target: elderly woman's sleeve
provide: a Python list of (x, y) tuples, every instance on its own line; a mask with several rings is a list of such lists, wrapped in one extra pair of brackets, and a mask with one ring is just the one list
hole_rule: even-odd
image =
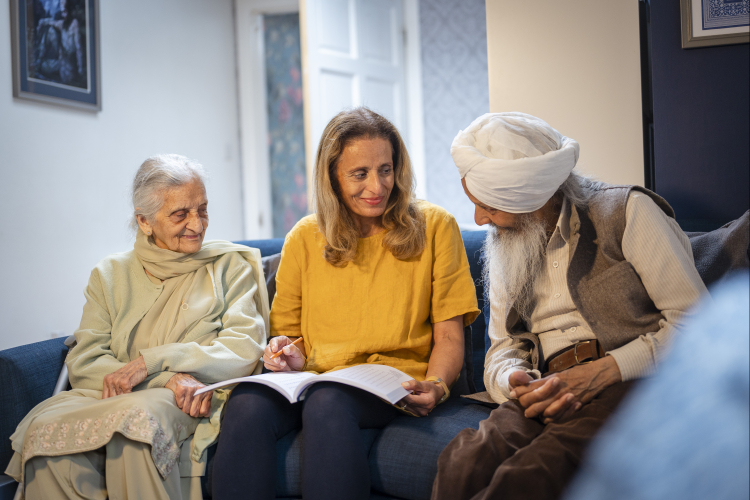
[(259, 283), (255, 280), (251, 266), (242, 259), (237, 259), (238, 266), (231, 266), (227, 271), (225, 295), (225, 308), (221, 318), (222, 328), (216, 337), (205, 345), (194, 342), (165, 344), (160, 346), (141, 350), (149, 375), (160, 372), (186, 373), (192, 375), (202, 382), (209, 384), (229, 379), (252, 374), (265, 348), (267, 327), (256, 304)]
[(74, 333), (77, 344), (70, 352), (66, 360), (71, 386), (77, 389), (87, 389), (102, 390), (103, 378), (107, 375), (123, 367), (125, 363), (118, 361), (110, 348), (111, 340), (111, 316), (104, 295), (98, 270), (94, 269), (91, 274), (88, 284), (84, 292), (86, 300), (79, 329)]
[(476, 288), (471, 277), (469, 264), (459, 228), (453, 216), (445, 212), (436, 223), (436, 229), (434, 235), (434, 247), (431, 308), (431, 322), (436, 323), (448, 320), (459, 315), (464, 315), (464, 326), (471, 324), (476, 318), (480, 312), (477, 305)]

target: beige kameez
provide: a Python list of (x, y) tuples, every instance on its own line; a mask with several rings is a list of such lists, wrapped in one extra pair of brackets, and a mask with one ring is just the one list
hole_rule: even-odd
[[(163, 387), (175, 373), (187, 373), (207, 384), (260, 371), (259, 359), (265, 346), (268, 303), (258, 251), (226, 242), (206, 242), (197, 254), (179, 254), (158, 248), (139, 231), (134, 252), (107, 257), (91, 274), (81, 326), (75, 335), (78, 343), (66, 359), (73, 388), (38, 404), (19, 425), (11, 439), (15, 452), (6, 472), (20, 482), (24, 478), (26, 498), (146, 498), (160, 499), (201, 498), (200, 478), (205, 472), (205, 449), (217, 440), (221, 411), (229, 393), (217, 390), (213, 395), (209, 418), (192, 418), (177, 407), (173, 392)], [(101, 400), (103, 378), (141, 355), (146, 363), (149, 377), (130, 393)], [(147, 277), (144, 267), (157, 279)]]

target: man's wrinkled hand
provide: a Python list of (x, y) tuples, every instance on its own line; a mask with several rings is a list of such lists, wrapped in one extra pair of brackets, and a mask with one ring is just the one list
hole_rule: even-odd
[(206, 417), (210, 415), (211, 407), (211, 403), (213, 391), (209, 391), (196, 396), (193, 394), (198, 390), (206, 386), (190, 375), (182, 373), (173, 375), (165, 387), (173, 391), (177, 406), (185, 413), (193, 417)]
[(516, 373), (521, 373), (530, 378), (527, 374), (520, 372), (513, 372), (509, 378), (512, 388), (511, 397), (515, 397), (525, 409), (525, 417), (530, 418), (539, 418), (546, 424), (554, 421), (558, 421), (568, 417), (592, 400), (605, 389), (615, 383), (621, 381), (621, 374), (614, 358), (608, 356), (591, 363), (576, 366), (562, 372), (556, 373), (532, 383), (514, 385), (513, 380)]
[(145, 362), (142, 355), (116, 371), (104, 377), (102, 393), (102, 399), (132, 392), (132, 389), (146, 379), (148, 374)]

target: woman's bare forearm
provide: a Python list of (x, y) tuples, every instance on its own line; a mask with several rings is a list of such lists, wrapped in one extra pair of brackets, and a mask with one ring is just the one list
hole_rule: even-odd
[(456, 382), (460, 373), (463, 364), (464, 352), (463, 321), (463, 314), (442, 322), (433, 324), (433, 336), (434, 346), (429, 361), (427, 375), (440, 377), (449, 386)]

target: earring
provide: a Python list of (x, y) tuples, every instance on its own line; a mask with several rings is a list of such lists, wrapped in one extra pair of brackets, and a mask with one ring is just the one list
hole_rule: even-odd
[(149, 237), (151, 234), (150, 230), (149, 232), (146, 233)]

